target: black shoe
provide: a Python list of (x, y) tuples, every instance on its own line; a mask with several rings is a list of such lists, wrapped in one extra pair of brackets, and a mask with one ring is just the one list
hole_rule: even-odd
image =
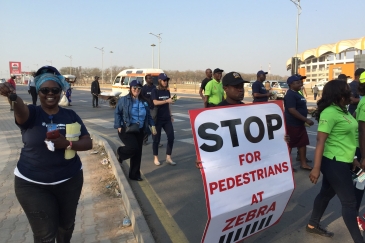
[(12, 109), (10, 109), (10, 111), (15, 111)]
[(130, 180), (141, 181), (142, 181), (144, 180), (140, 177), (139, 177), (135, 179), (134, 178), (130, 178)]
[[(307, 157), (306, 159), (306, 163), (312, 163), (312, 160), (309, 160)], [(296, 161), (300, 161), (300, 157), (296, 157)]]
[(116, 157), (120, 164), (121, 163), (124, 162), (122, 161), (124, 160), (120, 161), (120, 154), (119, 156), (120, 151), (118, 150), (122, 147), (118, 147), (116, 150)]
[(330, 232), (325, 229), (321, 228), (321, 226), (316, 227), (312, 228), (309, 228), (307, 224), (306, 229), (306, 231), (309, 233), (315, 234), (326, 237), (333, 237), (334, 235), (334, 233), (332, 232)]
[(144, 141), (143, 144), (145, 146), (149, 144), (147, 141)]

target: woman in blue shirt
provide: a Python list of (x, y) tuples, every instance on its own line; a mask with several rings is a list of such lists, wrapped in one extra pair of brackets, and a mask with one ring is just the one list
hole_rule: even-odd
[(154, 127), (154, 122), (150, 114), (149, 102), (141, 95), (142, 84), (137, 79), (130, 82), (130, 93), (120, 98), (116, 107), (115, 112), (114, 128), (118, 129), (118, 135), (125, 146), (118, 147), (116, 153), (119, 162), (122, 164), (123, 160), (130, 159), (130, 163), (129, 178), (132, 180), (142, 181), (140, 170), (143, 143), (143, 139), (146, 133), (150, 133), (149, 125), (150, 126)]

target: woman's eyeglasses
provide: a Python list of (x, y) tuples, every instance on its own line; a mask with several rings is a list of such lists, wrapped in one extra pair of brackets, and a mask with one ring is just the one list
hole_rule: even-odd
[(135, 89), (141, 90), (142, 87), (138, 86), (132, 86), (132, 89), (137, 90)]
[(41, 93), (45, 95), (51, 92), (54, 94), (59, 94), (61, 92), (61, 88), (55, 87), (51, 88), (47, 87), (42, 87), (44, 88), (40, 88), (39, 90)]

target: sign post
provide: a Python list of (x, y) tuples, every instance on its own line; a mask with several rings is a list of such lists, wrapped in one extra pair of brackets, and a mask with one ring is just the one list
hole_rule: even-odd
[(21, 62), (18, 62), (10, 61), (9, 64), (10, 75), (17, 75), (15, 74), (20, 75), (22, 73), (21, 66)]
[(193, 110), (189, 111), (197, 156), (203, 162), (201, 171), (204, 185), (208, 215), (208, 220), (202, 240), (203, 243), (225, 243), (238, 242), (277, 223), (282, 215), (294, 189), (294, 183), (291, 162), (288, 147), (284, 139), (285, 133), (285, 123), (281, 101), (276, 101), (263, 104), (256, 104), (229, 106), (206, 109)]

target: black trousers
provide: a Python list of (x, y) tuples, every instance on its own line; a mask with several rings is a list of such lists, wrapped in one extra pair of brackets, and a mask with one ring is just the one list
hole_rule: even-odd
[(33, 105), (36, 105), (37, 101), (37, 95), (36, 88), (32, 86), (30, 86), (30, 93), (32, 97), (32, 101)]
[[(98, 96), (96, 95), (92, 95), (93, 99), (92, 97), (92, 103), (93, 107), (97, 107), (98, 105)], [(96, 101), (96, 105), (95, 103)]]
[(157, 134), (152, 136), (153, 138), (153, 155), (158, 155), (158, 147), (160, 143), (162, 129), (164, 129), (165, 132), (167, 136), (167, 138), (166, 155), (171, 155), (172, 153), (173, 146), (174, 142), (174, 129), (171, 120), (163, 121), (161, 121), (157, 120), (157, 122), (155, 126), (156, 128)]
[(42, 185), (30, 182), (15, 176), (14, 186), (15, 188), (15, 194), (27, 217), (33, 232), (34, 242), (39, 243), (47, 242), (54, 243), (56, 238), (58, 243), (69, 243), (71, 239), (75, 224), (76, 211), (83, 183), (83, 173), (81, 169), (79, 173), (70, 179), (60, 184), (54, 185)]
[(314, 93), (314, 100), (316, 100), (318, 93)]
[(130, 163), (129, 178), (134, 180), (140, 178), (141, 176), (140, 170), (141, 164), (142, 151), (144, 134), (143, 129), (140, 129), (140, 133), (126, 133), (124, 128), (122, 128), (122, 130), (118, 135), (120, 139), (124, 144), (125, 146), (120, 147), (118, 151), (119, 153), (119, 159), (122, 160), (130, 159)]

